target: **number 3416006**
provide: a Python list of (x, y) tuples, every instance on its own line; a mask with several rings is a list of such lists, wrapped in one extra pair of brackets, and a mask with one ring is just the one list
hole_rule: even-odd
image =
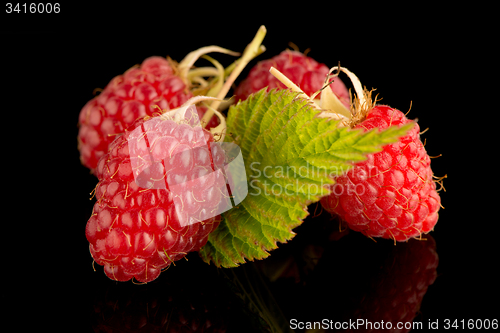
[(491, 329), (498, 329), (499, 326), (498, 319), (492, 319), (494, 320), (486, 319), (476, 319), (478, 320), (471, 319), (467, 320), (461, 319), (463, 320), (454, 319), (456, 320), (444, 319), (444, 329)]
[(60, 4), (58, 3), (14, 3), (16, 4), (10, 3), (6, 3), (6, 13), (10, 14), (11, 13), (29, 13), (33, 14), (38, 13), (58, 13), (61, 11)]

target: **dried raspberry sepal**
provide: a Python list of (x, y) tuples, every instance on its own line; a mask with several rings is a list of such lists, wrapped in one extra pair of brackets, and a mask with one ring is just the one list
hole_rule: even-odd
[[(347, 124), (350, 117), (350, 113), (346, 112), (347, 109), (330, 89), (324, 89), (324, 93), (323, 93), (318, 104), (312, 97), (310, 97), (306, 94), (296, 85), (288, 78), (278, 70), (272, 66), (269, 72), (287, 87), (293, 91), (298, 93), (297, 97), (306, 99), (310, 102), (313, 107), (322, 112), (316, 116), (323, 118), (328, 118), (336, 120), (341, 120), (343, 124)], [(327, 111), (323, 111), (325, 108), (329, 108)], [(326, 85), (324, 88), (328, 88)]]
[[(235, 80), (245, 67), (251, 60), (265, 51), (265, 47), (261, 44), (267, 32), (265, 26), (261, 26), (256, 34), (250, 44), (248, 44), (244, 52), (242, 57), (235, 62), (234, 68), (226, 81), (217, 95), (218, 99), (222, 99), (226, 96)], [(210, 107), (205, 114), (202, 119), (202, 123), (208, 122), (212, 116), (214, 111), (220, 106), (220, 102), (216, 101), (217, 102), (212, 103)]]

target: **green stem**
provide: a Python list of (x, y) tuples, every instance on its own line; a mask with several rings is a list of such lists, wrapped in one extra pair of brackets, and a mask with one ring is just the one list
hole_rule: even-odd
[[(229, 91), (232, 85), (238, 76), (243, 70), (246, 65), (254, 58), (265, 50), (264, 46), (261, 44), (267, 32), (265, 26), (261, 26), (258, 31), (251, 43), (247, 46), (244, 52), (242, 57), (238, 60), (233, 70), (216, 97), (221, 100), (223, 100)], [(213, 110), (217, 109), (222, 101), (215, 101), (210, 106), (204, 115), (201, 121), (206, 126), (213, 115), (214, 114)]]

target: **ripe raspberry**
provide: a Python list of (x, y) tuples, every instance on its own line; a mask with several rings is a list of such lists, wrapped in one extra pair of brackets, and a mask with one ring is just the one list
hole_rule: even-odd
[[(419, 127), (416, 123), (406, 136), (400, 138), (398, 142), (384, 146), (382, 151), (375, 154), (368, 155), (366, 160), (355, 164), (354, 168), (337, 178), (331, 194), (320, 201), (327, 211), (337, 214), (352, 230), (359, 231), (367, 236), (388, 238), (398, 241), (405, 241), (413, 237), (418, 237), (422, 234), (431, 231), (437, 222), (440, 205), (440, 198), (436, 190), (430, 163), (430, 159), (420, 139)], [(385, 106), (378, 105), (372, 108), (367, 114), (365, 120), (354, 127), (367, 131), (376, 127), (381, 130), (393, 125), (402, 125), (410, 122), (401, 111)]]
[[(326, 77), (329, 71), (328, 67), (301, 53), (296, 51), (285, 50), (273, 58), (261, 61), (254, 66), (249, 73), (248, 77), (239, 84), (235, 91), (236, 101), (247, 99), (249, 95), (267, 87), (267, 91), (276, 88), (283, 89), (287, 87), (282, 83), (269, 72), (270, 67), (274, 67), (300, 87), (303, 92), (310, 96), (321, 89), (324, 85)], [(333, 92), (346, 107), (349, 108), (349, 93), (343, 82), (338, 77), (329, 85)]]
[[(440, 198), (437, 192), (430, 166), (430, 159), (420, 139), (419, 125), (415, 123), (412, 129), (396, 143), (384, 146), (382, 152), (367, 155), (367, 160), (355, 164), (351, 170), (337, 178), (330, 195), (321, 199), (321, 204), (326, 210), (339, 216), (352, 230), (359, 231), (369, 237), (380, 237), (392, 239), (396, 241), (404, 241), (431, 231), (437, 222), (440, 205)], [(345, 112), (345, 108), (333, 99), (322, 99), (316, 107), (322, 111), (318, 116), (342, 120), (339, 126), (349, 126), (367, 131), (376, 128), (382, 130), (394, 125), (401, 126), (410, 122), (402, 112), (387, 106), (376, 106), (371, 99), (371, 93), (363, 90), (358, 78), (345, 68), (334, 67), (328, 72), (329, 76), (334, 70), (345, 72), (351, 80), (358, 96), (354, 101), (352, 114)], [(301, 92), (303, 97), (313, 101), (295, 86), (293, 82), (275, 68), (269, 71), (288, 87), (295, 91)]]
[(212, 135), (201, 127), (192, 105), (181, 120), (168, 116), (172, 111), (161, 116), (151, 118), (147, 116), (138, 120), (110, 144), (108, 152), (99, 160), (95, 173), (99, 180), (95, 193), (97, 201), (86, 227), (86, 237), (90, 244), (90, 251), (94, 261), (103, 266), (107, 276), (114, 280), (127, 281), (133, 277), (140, 282), (148, 282), (157, 278), (161, 270), (190, 252), (197, 251), (206, 243), (208, 234), (218, 226), (219, 222), (217, 215), (222, 205), (227, 204), (228, 196), (226, 181), (222, 172), (225, 156), (220, 146), (213, 143)]
[[(79, 119), (78, 147), (80, 151), (81, 163), (93, 171), (96, 167), (99, 158), (105, 154), (109, 145), (118, 134), (123, 132), (137, 119), (161, 110), (167, 110), (179, 107), (193, 95), (186, 83), (186, 79), (180, 76), (173, 61), (157, 56), (146, 58), (141, 65), (130, 68), (123, 75), (119, 75), (112, 79), (101, 93), (87, 103), (80, 112)], [(207, 127), (215, 127), (218, 123), (217, 118), (213, 117)], [(204, 113), (204, 109), (199, 109), (198, 112), (200, 116)]]

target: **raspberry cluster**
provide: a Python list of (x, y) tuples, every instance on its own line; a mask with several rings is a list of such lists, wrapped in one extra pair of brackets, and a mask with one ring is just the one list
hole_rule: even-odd
[[(193, 251), (198, 251), (206, 244), (208, 236), (220, 223), (219, 214), (231, 208), (231, 194), (236, 204), (239, 186), (232, 186), (235, 179), (225, 170), (228, 160), (222, 148), (213, 138), (223, 141), (226, 134), (225, 119), (218, 108), (246, 64), (264, 50), (260, 44), (266, 30), (262, 26), (239, 60), (225, 70), (215, 59), (207, 58), (215, 66), (191, 69), (196, 59), (209, 52), (235, 53), (216, 46), (205, 47), (189, 53), (180, 64), (161, 57), (152, 57), (112, 79), (102, 92), (83, 107), (79, 115), (78, 146), (82, 163), (100, 180), (94, 190), (96, 202), (86, 227), (86, 235), (92, 257), (97, 264), (104, 266), (105, 274), (113, 280), (126, 281), (133, 278), (141, 282), (149, 282), (157, 278), (162, 270)], [(350, 171), (337, 177), (329, 195), (321, 199), (321, 204), (327, 211), (336, 215), (351, 229), (370, 237), (380, 237), (400, 241), (416, 238), (432, 230), (437, 222), (440, 203), (428, 155), (420, 139), (420, 127), (415, 123), (412, 129), (395, 143), (386, 145), (379, 153), (368, 154), (366, 160), (356, 163)], [(353, 73), (339, 66), (332, 69), (299, 52), (287, 50), (274, 57), (257, 63), (235, 90), (236, 100), (244, 100), (261, 89), (292, 89), (319, 111), (317, 117), (340, 120), (339, 125), (367, 131), (374, 129), (382, 130), (394, 125), (402, 126), (411, 122), (402, 112), (388, 106), (376, 105)], [(351, 80), (357, 95), (351, 103), (349, 91), (337, 75), (343, 70)], [(198, 107), (193, 104), (212, 99), (212, 104)], [(200, 126), (200, 117), (204, 114), (203, 120), (211, 132)], [(200, 89), (193, 89), (195, 81)]]

